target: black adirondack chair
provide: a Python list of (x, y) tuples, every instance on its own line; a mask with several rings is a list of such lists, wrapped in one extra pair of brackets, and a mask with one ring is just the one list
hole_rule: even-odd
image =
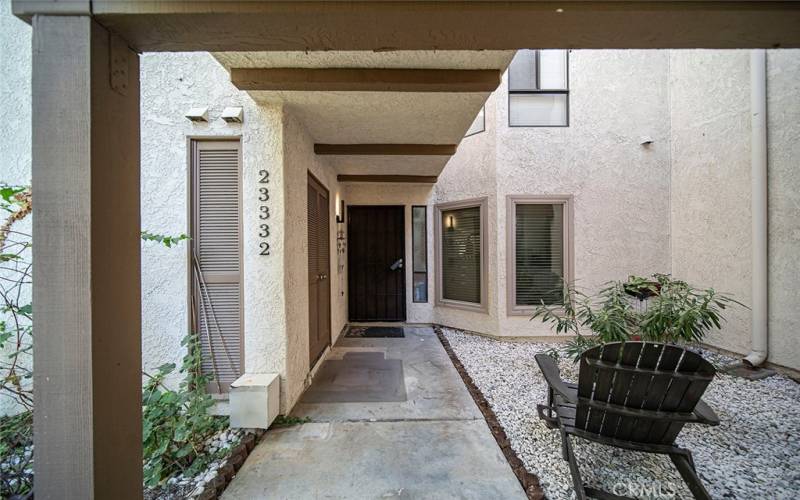
[(549, 386), (548, 405), (538, 405), (538, 413), (549, 428), (560, 429), (563, 459), (568, 461), (577, 498), (627, 499), (608, 492), (584, 486), (570, 439), (574, 436), (612, 446), (631, 450), (668, 455), (675, 465), (696, 499), (711, 499), (696, 473), (690, 450), (675, 446), (675, 440), (686, 423), (719, 425), (719, 417), (700, 399), (717, 371), (710, 363), (697, 354), (677, 346), (645, 342), (617, 342), (594, 347), (581, 354), (578, 385), (562, 381), (556, 361), (546, 354), (537, 354), (535, 358)]

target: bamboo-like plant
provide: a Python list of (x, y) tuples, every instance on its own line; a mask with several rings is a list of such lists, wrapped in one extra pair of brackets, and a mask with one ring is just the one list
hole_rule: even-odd
[[(562, 304), (547, 305), (543, 303), (536, 307), (532, 318), (550, 324), (557, 334), (567, 333), (573, 335), (567, 346), (567, 354), (577, 360), (583, 351), (598, 344), (617, 341), (642, 340), (680, 344), (690, 342), (700, 342), (711, 329), (721, 329), (724, 321), (723, 311), (733, 304), (745, 306), (728, 295), (716, 291), (712, 288), (698, 289), (681, 280), (677, 280), (666, 274), (655, 274), (648, 278), (631, 276), (625, 281), (608, 282), (597, 294), (590, 295), (580, 290), (572, 282), (563, 286)], [(638, 301), (645, 306), (637, 308), (634, 304)]]

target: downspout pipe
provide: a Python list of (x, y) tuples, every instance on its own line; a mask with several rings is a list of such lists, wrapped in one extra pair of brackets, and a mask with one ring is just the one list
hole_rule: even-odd
[(764, 363), (768, 355), (768, 218), (767, 129), (766, 50), (762, 49), (750, 50), (751, 104), (751, 171), (752, 235), (752, 343), (751, 352), (742, 360), (746, 364), (755, 368)]

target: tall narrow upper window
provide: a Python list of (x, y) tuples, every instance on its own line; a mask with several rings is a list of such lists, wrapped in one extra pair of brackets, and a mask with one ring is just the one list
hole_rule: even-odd
[(563, 300), (564, 284), (570, 280), (570, 242), (569, 225), (571, 205), (569, 196), (549, 197), (509, 196), (507, 215), (509, 235), (508, 240), (508, 266), (509, 292), (508, 296), (509, 314), (525, 313), (535, 306), (543, 303), (547, 305), (560, 304)]
[(481, 108), (481, 109), (476, 116), (472, 124), (465, 134), (465, 137), (473, 135), (485, 131), (485, 106)]
[(548, 127), (569, 126), (568, 50), (533, 50), (525, 49), (517, 52), (509, 67), (508, 74), (509, 106), (509, 126)]
[(427, 262), (427, 206), (412, 206), (412, 239), (413, 251), (412, 256), (413, 274), (412, 278), (413, 296), (413, 302), (418, 303), (423, 303), (428, 302), (428, 285)]
[(475, 200), (437, 205), (436, 215), (437, 237), (437, 302), (441, 305), (450, 305), (463, 308), (485, 311), (486, 307), (485, 259), (484, 252), (486, 242), (484, 221), (486, 210), (486, 199)]

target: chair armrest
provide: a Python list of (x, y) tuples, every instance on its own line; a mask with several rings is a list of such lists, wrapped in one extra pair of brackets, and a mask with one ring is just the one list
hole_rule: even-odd
[(711, 407), (709, 407), (703, 400), (699, 400), (695, 407), (694, 413), (700, 423), (714, 426), (719, 425), (720, 421), (719, 417), (716, 414)]
[(575, 392), (570, 390), (566, 382), (561, 379), (559, 369), (554, 359), (543, 353), (535, 355), (535, 359), (540, 368), (544, 377), (550, 388), (572, 404), (577, 404), (577, 398)]

